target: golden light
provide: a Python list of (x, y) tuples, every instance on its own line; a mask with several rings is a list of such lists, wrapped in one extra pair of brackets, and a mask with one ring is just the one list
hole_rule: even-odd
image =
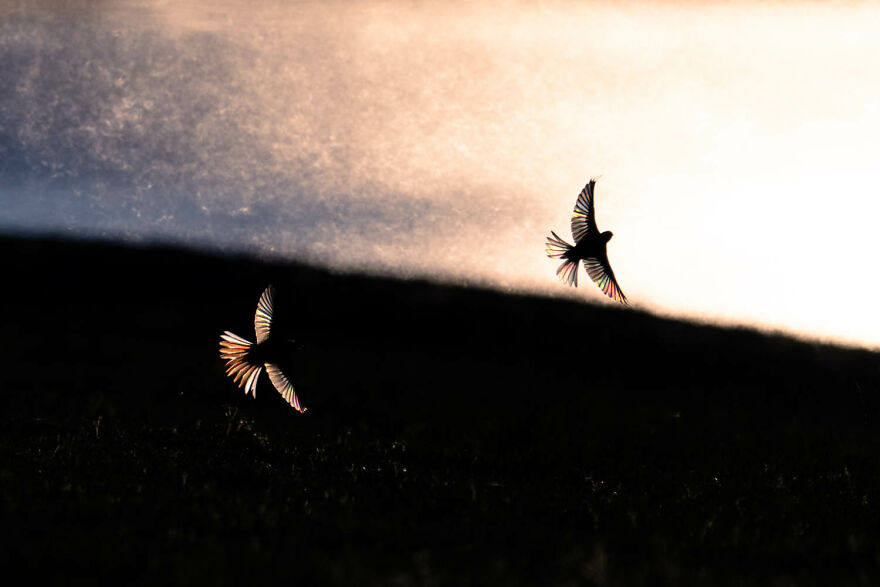
[[(223, 113), (269, 149), (271, 156), (222, 169), (231, 178), (257, 172), (283, 174), (307, 164), (312, 198), (340, 197), (382, 216), (368, 232), (327, 217), (319, 226), (274, 226), (268, 218), (256, 243), (279, 253), (342, 267), (467, 282), (602, 302), (604, 298), (584, 280), (577, 291), (568, 290), (554, 277), (555, 263), (544, 256), (543, 240), (552, 228), (565, 237), (575, 196), (591, 176), (600, 176), (596, 197), (599, 228), (615, 232), (608, 253), (622, 288), (633, 304), (661, 313), (748, 324), (869, 345), (880, 345), (880, 319), (873, 306), (879, 286), (873, 260), (880, 243), (874, 220), (878, 215), (880, 96), (880, 7), (873, 4), (739, 3), (415, 3), (353, 2), (305, 3), (231, 2), (155, 2), (148, 25), (133, 23), (124, 5), (107, 17), (132, 26), (153, 26), (171, 40), (208, 34), (228, 40), (240, 78), (239, 90), (225, 97)], [(256, 201), (284, 209), (284, 198), (271, 200), (256, 188), (244, 189), (230, 209), (256, 215)], [(199, 201), (206, 210), (218, 207), (207, 189)], [(308, 230), (309, 246), (296, 239)]]

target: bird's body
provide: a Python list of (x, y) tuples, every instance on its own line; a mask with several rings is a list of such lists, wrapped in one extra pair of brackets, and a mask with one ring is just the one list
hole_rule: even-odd
[(262, 342), (256, 343), (250, 347), (247, 357), (249, 362), (259, 365), (269, 362), (278, 363), (287, 361), (294, 346), (289, 341), (277, 341), (274, 339), (269, 339)]
[(589, 276), (603, 291), (609, 297), (626, 305), (627, 301), (616, 280), (607, 257), (607, 244), (614, 234), (610, 231), (599, 232), (595, 219), (594, 192), (595, 180), (591, 179), (580, 193), (572, 213), (571, 228), (575, 243), (573, 247), (552, 231), (546, 242), (548, 257), (564, 260), (557, 270), (557, 275), (565, 282), (572, 286), (577, 287), (578, 262), (582, 260)]
[(599, 234), (588, 234), (563, 255), (563, 258), (575, 261), (577, 261), (592, 257), (598, 257), (607, 256), (607, 242), (611, 239), (612, 233), (607, 231)]
[(220, 347), (220, 357), (226, 360), (226, 373), (233, 378), (236, 384), (255, 397), (256, 387), (259, 376), (264, 368), (272, 383), (285, 400), (296, 410), (302, 412), (307, 411), (301, 404), (292, 384), (278, 365), (287, 363), (292, 349), (293, 341), (279, 336), (272, 336), (272, 322), (274, 307), (273, 303), (274, 291), (271, 285), (262, 293), (254, 319), (257, 342), (253, 343), (226, 330), (221, 336)]

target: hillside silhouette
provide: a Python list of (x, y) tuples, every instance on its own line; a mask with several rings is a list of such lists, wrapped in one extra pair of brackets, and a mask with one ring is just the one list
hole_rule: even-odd
[[(880, 477), (878, 433), (880, 366), (877, 354), (738, 328), (723, 328), (662, 318), (630, 309), (385, 278), (337, 274), (306, 266), (166, 248), (2, 237), (5, 282), (0, 317), (2, 409), (0, 413), (0, 513), (6, 523), (2, 567), (28, 569), (32, 577), (54, 583), (102, 580), (169, 584), (306, 581), (323, 584), (633, 584), (849, 583), (878, 581)], [(246, 397), (225, 374), (216, 346), (221, 331), (252, 332), (255, 301), (270, 283), (277, 287), (276, 317), (302, 346), (293, 356), (291, 377), (308, 412), (299, 415), (263, 380), (256, 398)]]

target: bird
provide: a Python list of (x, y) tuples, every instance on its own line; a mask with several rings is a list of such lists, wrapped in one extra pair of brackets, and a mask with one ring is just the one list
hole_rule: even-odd
[(576, 245), (572, 246), (562, 239), (552, 230), (546, 241), (546, 252), (549, 257), (564, 260), (555, 273), (562, 281), (577, 288), (578, 276), (578, 261), (583, 261), (585, 269), (592, 280), (608, 297), (627, 305), (627, 299), (617, 282), (607, 257), (607, 243), (613, 236), (612, 231), (599, 232), (595, 219), (594, 190), (596, 181), (593, 177), (585, 186), (578, 196), (572, 215), (571, 230)]
[(270, 284), (262, 294), (259, 300), (254, 319), (256, 338), (255, 344), (229, 331), (224, 331), (220, 338), (220, 357), (226, 361), (226, 374), (231, 377), (238, 386), (244, 389), (245, 394), (251, 393), (255, 397), (257, 384), (260, 374), (264, 368), (271, 382), (284, 399), (295, 409), (301, 413), (306, 411), (299, 399), (292, 384), (279, 366), (289, 354), (294, 341), (290, 339), (286, 340), (279, 336), (272, 336), (275, 289)]

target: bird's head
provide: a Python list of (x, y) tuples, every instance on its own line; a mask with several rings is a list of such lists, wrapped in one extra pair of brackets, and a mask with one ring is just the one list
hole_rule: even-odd
[(610, 231), (606, 231), (602, 233), (601, 234), (605, 242), (609, 241), (613, 237), (613, 233)]

